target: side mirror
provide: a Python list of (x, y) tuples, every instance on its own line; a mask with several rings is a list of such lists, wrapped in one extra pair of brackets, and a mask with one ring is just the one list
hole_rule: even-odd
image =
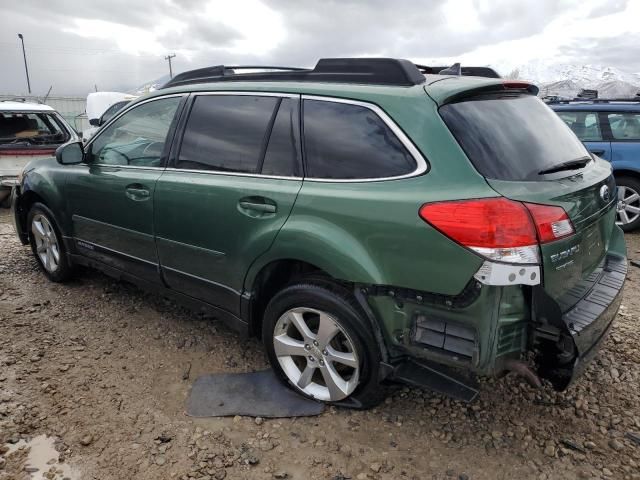
[(83, 147), (81, 142), (73, 142), (62, 145), (58, 147), (55, 153), (56, 159), (59, 164), (64, 165), (70, 165), (82, 163), (84, 156), (84, 152)]
[(89, 124), (92, 126), (100, 126), (100, 120), (96, 118), (93, 118), (89, 120)]

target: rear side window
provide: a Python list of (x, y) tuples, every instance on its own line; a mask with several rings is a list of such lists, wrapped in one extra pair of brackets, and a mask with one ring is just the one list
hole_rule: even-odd
[[(515, 181), (544, 179), (539, 172), (555, 167), (562, 163), (590, 157), (588, 152), (564, 121), (536, 97), (530, 95), (516, 96), (483, 96), (440, 107), (440, 113), (445, 122), (477, 170), (486, 178)], [(566, 171), (567, 175), (575, 174), (576, 170)]]
[(613, 138), (617, 140), (640, 140), (640, 113), (628, 113), (611, 113), (607, 114), (610, 125)]
[(196, 98), (187, 122), (176, 168), (248, 173), (257, 173), (263, 150), (269, 135), (269, 130), (276, 107), (279, 101), (278, 97), (233, 95), (201, 95)]
[(338, 179), (360, 179), (393, 177), (412, 173), (416, 168), (415, 160), (391, 130), (375, 112), (363, 106), (327, 101), (305, 100), (303, 108), (305, 157), (307, 168), (307, 176), (313, 178)]
[(559, 116), (576, 135), (581, 141), (603, 141), (597, 113), (593, 112), (579, 111), (573, 112), (559, 111), (556, 112)]

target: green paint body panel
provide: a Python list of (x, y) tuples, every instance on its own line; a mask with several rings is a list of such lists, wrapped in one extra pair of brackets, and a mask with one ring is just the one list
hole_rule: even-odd
[[(412, 87), (397, 87), (279, 82), (234, 82), (193, 85), (156, 91), (133, 103), (173, 93), (220, 91), (237, 92), (275, 92), (351, 99), (375, 104), (385, 111), (411, 140), (429, 165), (426, 174), (397, 180), (349, 182), (267, 178), (258, 176), (192, 172), (170, 169), (134, 169), (80, 165), (61, 166), (53, 159), (34, 161), (28, 166), (23, 189), (41, 196), (54, 213), (64, 236), (75, 238), (79, 252), (125, 270), (127, 258), (142, 261), (135, 274), (220, 307), (234, 315), (241, 316), (241, 297), (250, 298), (260, 273), (273, 262), (298, 260), (315, 266), (335, 278), (358, 288), (405, 289), (453, 300), (475, 288), (473, 301), (463, 306), (433, 301), (400, 300), (383, 292), (366, 296), (391, 357), (429, 358), (486, 374), (500, 373), (505, 357), (516, 357), (527, 349), (532, 315), (530, 287), (482, 285), (473, 278), (485, 259), (442, 235), (418, 216), (421, 205), (431, 202), (504, 196), (515, 200), (563, 206), (576, 228), (576, 235), (542, 246), (543, 289), (566, 310), (574, 304), (565, 297), (573, 285), (588, 276), (607, 254), (625, 255), (622, 234), (614, 224), (614, 208), (598, 202), (599, 189), (612, 174), (608, 163), (598, 160), (578, 175), (556, 181), (518, 182), (487, 180), (477, 172), (438, 114), (438, 107), (452, 97), (468, 90), (500, 85), (502, 80), (428, 76), (426, 84)], [(469, 328), (475, 333), (474, 354), (468, 359), (446, 356), (410, 341), (417, 314)], [(570, 263), (559, 265), (552, 257), (579, 244), (579, 250)], [(125, 190), (132, 184), (140, 184), (150, 192), (146, 199), (131, 198)], [(117, 259), (108, 259), (108, 252), (87, 249), (76, 241), (92, 243), (121, 254)], [(275, 211), (256, 212), (242, 207), (247, 202), (270, 204)]]
[[(169, 286), (185, 293), (193, 292), (194, 280), (203, 279), (210, 283), (210, 293), (204, 292), (197, 296), (213, 302), (217, 293), (223, 295), (225, 308), (239, 315), (239, 297), (247, 270), (253, 261), (268, 250), (288, 217), (302, 184), (302, 180), (284, 179), (274, 179), (166, 170), (158, 181), (155, 196), (157, 246), (161, 264), (172, 271), (167, 276)], [(276, 209), (274, 213), (262, 213), (244, 209), (240, 204), (244, 201), (271, 203)]]

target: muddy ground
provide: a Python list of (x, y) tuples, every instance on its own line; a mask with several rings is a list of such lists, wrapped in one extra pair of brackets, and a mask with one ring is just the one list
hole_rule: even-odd
[[(212, 319), (200, 318), (166, 300), (89, 270), (81, 270), (75, 280), (65, 285), (50, 283), (40, 272), (28, 249), (21, 246), (13, 234), (7, 210), (0, 210), (0, 479), (64, 478), (112, 480), (137, 479), (415, 479), (640, 479), (640, 420), (640, 268), (631, 267), (620, 315), (600, 355), (577, 384), (565, 393), (532, 389), (517, 378), (483, 381), (480, 399), (471, 405), (451, 401), (438, 395), (409, 388), (392, 388), (385, 403), (369, 412), (330, 408), (319, 417), (269, 420), (247, 418), (192, 419), (184, 415), (184, 403), (192, 381), (202, 373), (253, 371), (267, 366), (259, 341), (243, 339)], [(63, 464), (51, 464), (48, 471), (29, 472), (28, 448), (19, 446), (41, 435), (51, 436)], [(640, 234), (627, 235), (630, 258), (640, 258)], [(73, 475), (63, 472), (63, 467), (72, 469)], [(190, 365), (189, 379), (183, 379)]]

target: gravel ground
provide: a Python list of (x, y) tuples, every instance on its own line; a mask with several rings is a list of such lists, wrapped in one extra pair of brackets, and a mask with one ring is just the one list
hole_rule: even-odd
[[(561, 395), (547, 388), (535, 391), (515, 377), (483, 382), (479, 400), (469, 406), (416, 388), (391, 388), (385, 404), (365, 412), (330, 408), (319, 417), (269, 420), (247, 418), (194, 419), (184, 416), (184, 402), (192, 380), (202, 373), (253, 371), (267, 366), (259, 341), (243, 339), (212, 319), (199, 317), (165, 300), (85, 269), (68, 285), (51, 284), (40, 273), (28, 249), (18, 245), (6, 210), (0, 210), (0, 480), (63, 477), (61, 462), (71, 467), (77, 479), (327, 479), (583, 479), (640, 479), (640, 334), (638, 330), (640, 269), (631, 266), (621, 313), (605, 346), (579, 383)], [(19, 445), (41, 435), (50, 435), (61, 458), (48, 471), (31, 473), (25, 470), (29, 449)], [(640, 258), (640, 235), (627, 235), (630, 258)], [(190, 379), (182, 379), (190, 368)]]

